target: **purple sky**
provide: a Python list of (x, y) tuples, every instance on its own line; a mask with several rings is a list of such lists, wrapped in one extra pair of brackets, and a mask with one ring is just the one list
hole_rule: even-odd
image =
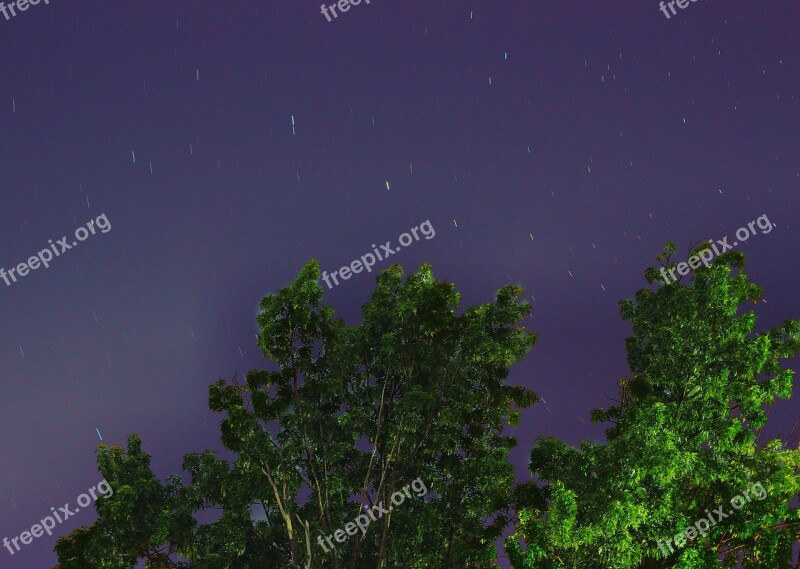
[[(529, 325), (540, 341), (526, 360), (511, 370), (511, 381), (531, 387), (547, 400), (524, 413), (513, 458), (524, 478), (529, 449), (538, 435), (600, 439), (603, 428), (589, 424), (589, 410), (606, 404), (627, 369), (623, 341), (631, 330), (619, 317), (617, 303), (646, 284), (642, 275), (669, 238), (679, 242), (682, 256), (689, 242), (728, 235), (765, 213), (776, 228), (742, 243), (751, 277), (766, 288), (765, 302), (757, 306), (759, 330), (796, 315), (800, 155), (800, 21), (796, 0), (730, 2), (700, 0), (667, 19), (653, 0), (603, 2), (371, 1), (327, 22), (316, 2), (176, 2), (49, 0), (0, 23), (0, 264), (6, 271), (105, 213), (112, 230), (96, 234), (10, 285), (0, 281), (0, 473), (0, 538), (17, 535), (100, 481), (94, 457), (99, 431), (107, 444), (123, 444), (129, 432), (139, 432), (160, 476), (178, 471), (184, 453), (219, 448), (218, 417), (207, 409), (207, 384), (265, 364), (255, 344), (255, 313), (261, 297), (289, 283), (311, 257), (329, 273), (429, 219), (437, 236), (415, 242), (375, 268), (401, 263), (408, 272), (429, 261), (437, 277), (455, 282), (466, 306), (492, 300), (497, 287), (522, 283), (535, 307)], [(352, 324), (374, 286), (374, 274), (361, 273), (328, 291), (324, 299)], [(0, 568), (52, 568), (55, 537), (43, 536), (13, 556), (0, 548)], [(797, 416), (797, 400), (781, 402), (772, 414), (775, 433), (785, 432)], [(91, 507), (56, 528), (61, 535), (95, 520)]]

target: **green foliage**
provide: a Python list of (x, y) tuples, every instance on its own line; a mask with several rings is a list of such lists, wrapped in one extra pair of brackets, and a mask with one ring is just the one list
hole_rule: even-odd
[(147, 569), (182, 567), (170, 561), (170, 556), (190, 541), (195, 522), (188, 507), (180, 478), (174, 477), (162, 485), (150, 470), (150, 456), (141, 450), (141, 439), (136, 435), (130, 435), (126, 451), (118, 446), (109, 447), (101, 443), (98, 453), (98, 468), (115, 493), (111, 497), (99, 499), (95, 504), (99, 520), (91, 526), (79, 528), (66, 537), (59, 540), (55, 548), (59, 558), (59, 569), (122, 569), (133, 567), (139, 559), (147, 559)]
[[(495, 543), (512, 518), (513, 472), (506, 455), (517, 442), (503, 433), (504, 426), (518, 423), (519, 411), (538, 400), (533, 391), (505, 384), (509, 367), (524, 357), (536, 339), (519, 324), (531, 311), (519, 286), (502, 287), (494, 302), (471, 307), (458, 316), (459, 295), (451, 283), (436, 281), (427, 264), (407, 278), (398, 265), (381, 272), (370, 302), (363, 307), (361, 324), (347, 327), (323, 301), (317, 262), (306, 264), (293, 284), (262, 300), (258, 317), (260, 346), (272, 369), (248, 372), (243, 382), (219, 380), (209, 388), (209, 408), (222, 416), (221, 441), (236, 457), (231, 463), (209, 452), (185, 456), (183, 465), (191, 480), (185, 488), (175, 477), (164, 487), (157, 482), (135, 436), (130, 439), (128, 453), (101, 450), (99, 464), (116, 494), (99, 512), (99, 522), (58, 541), (59, 567), (133, 567), (137, 559), (148, 559), (148, 567), (178, 567), (158, 556), (181, 556), (192, 569), (231, 568), (494, 567)], [(423, 497), (412, 496), (390, 512), (327, 552), (317, 541), (353, 521), (365, 508), (377, 503), (390, 504), (393, 494), (418, 477), (430, 491)], [(214, 523), (198, 523), (191, 515), (214, 507), (222, 513)], [(69, 565), (75, 558), (85, 565)]]
[[(98, 465), (116, 493), (111, 499), (98, 501), (98, 522), (58, 541), (59, 569), (128, 569), (144, 558), (148, 568), (484, 568), (495, 567), (495, 542), (517, 517), (516, 527), (504, 545), (514, 569), (675, 569), (754, 568), (791, 569), (800, 534), (800, 449), (787, 441), (761, 439), (770, 404), (793, 393), (794, 375), (780, 361), (796, 356), (800, 343), (800, 325), (794, 319), (757, 333), (755, 314), (743, 306), (761, 299), (762, 289), (746, 279), (743, 254), (731, 251), (692, 272), (691, 278), (662, 285), (657, 266), (644, 271), (647, 282), (659, 285), (620, 302), (620, 314), (633, 325), (625, 344), (631, 374), (620, 380), (616, 406), (592, 411), (591, 421), (609, 423), (605, 443), (583, 442), (576, 448), (553, 438), (539, 438), (529, 456), (533, 480), (515, 486), (507, 455), (517, 442), (503, 428), (520, 424), (520, 411), (538, 400), (533, 391), (505, 384), (509, 367), (524, 357), (536, 339), (519, 324), (531, 313), (519, 287), (503, 286), (494, 302), (468, 308), (459, 315), (459, 296), (452, 284), (435, 280), (427, 264), (408, 277), (395, 265), (382, 272), (359, 325), (347, 326), (323, 303), (317, 264), (311, 261), (291, 285), (261, 301), (258, 343), (271, 364), (269, 369), (248, 372), (243, 380), (218, 381), (209, 387), (209, 408), (222, 415), (221, 440), (234, 457), (230, 462), (208, 451), (183, 458), (188, 485), (175, 475), (162, 484), (154, 477), (138, 436), (130, 436), (127, 449), (100, 447)], [(390, 504), (392, 495), (414, 479), (423, 480), (429, 492), (407, 500), (334, 548), (323, 548), (317, 538), (331, 535), (376, 503)], [(758, 485), (764, 493), (680, 546), (667, 544), (693, 524)], [(668, 269), (678, 245), (669, 242), (657, 262)], [(199, 523), (197, 515), (209, 511), (219, 512), (214, 521)]]
[[(755, 333), (755, 315), (740, 308), (747, 301), (758, 302), (762, 289), (746, 279), (742, 253), (721, 254), (709, 267), (695, 270), (689, 286), (675, 281), (656, 290), (641, 289), (634, 299), (620, 302), (621, 316), (632, 323), (633, 335), (625, 340), (631, 377), (621, 380), (617, 406), (593, 411), (591, 420), (609, 422), (606, 444), (583, 443), (577, 450), (555, 439), (540, 439), (531, 453), (530, 466), (547, 504), (518, 500), (520, 525), (505, 545), (514, 568), (571, 568), (594, 569), (735, 567), (738, 560), (746, 567), (791, 568), (793, 548), (800, 537), (800, 515), (792, 503), (800, 491), (800, 452), (776, 440), (758, 444), (759, 432), (767, 420), (766, 408), (778, 398), (790, 397), (794, 372), (782, 368), (779, 360), (795, 356), (800, 345), (800, 327), (794, 319), (761, 333)], [(667, 542), (715, 508), (725, 504), (760, 481), (768, 493), (764, 501), (753, 501), (681, 548), (659, 550), (658, 542)], [(657, 260), (666, 267), (677, 246), (670, 242)], [(650, 267), (644, 274), (650, 284), (657, 280), (659, 270)]]

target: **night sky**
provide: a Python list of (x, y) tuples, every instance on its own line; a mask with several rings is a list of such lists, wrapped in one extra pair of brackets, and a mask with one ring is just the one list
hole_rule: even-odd
[[(207, 385), (267, 365), (255, 343), (257, 305), (263, 296), (289, 284), (312, 257), (329, 273), (427, 220), (435, 232), (325, 292), (325, 300), (351, 325), (373, 289), (376, 272), (394, 261), (410, 273), (428, 261), (436, 277), (456, 283), (464, 306), (491, 301), (503, 284), (522, 284), (535, 310), (526, 325), (540, 336), (535, 349), (511, 371), (510, 381), (533, 388), (545, 400), (524, 413), (512, 459), (525, 480), (528, 453), (537, 435), (602, 440), (603, 426), (589, 424), (590, 409), (610, 405), (619, 379), (628, 373), (623, 344), (631, 328), (620, 319), (617, 302), (647, 285), (642, 274), (669, 239), (677, 241), (683, 261), (690, 242), (721, 238), (765, 214), (775, 227), (737, 246), (748, 255), (748, 274), (767, 291), (757, 309), (759, 330), (796, 316), (800, 201), (800, 19), (796, 0), (691, 2), (667, 20), (655, 0), (590, 2), (364, 1), (328, 22), (317, 2), (190, 2), (45, 0), (0, 23), (0, 266), (8, 271), (67, 235), (70, 248), (8, 286), (0, 279), (0, 538), (15, 536), (102, 480), (94, 462), (97, 443), (124, 445), (129, 432), (140, 433), (160, 477), (179, 471), (184, 453), (220, 448), (218, 416), (207, 409)], [(36, 569), (55, 565), (54, 537), (44, 535), (13, 556), (0, 548), (0, 567)], [(771, 434), (786, 433), (798, 415), (797, 399), (780, 402), (771, 414)], [(59, 536), (95, 520), (93, 505), (56, 527)], [(92, 221), (95, 232), (73, 247), (75, 229)]]

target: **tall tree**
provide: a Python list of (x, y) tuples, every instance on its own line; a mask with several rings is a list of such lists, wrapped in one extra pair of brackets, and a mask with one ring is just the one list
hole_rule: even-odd
[[(625, 341), (631, 375), (619, 382), (618, 405), (592, 412), (592, 420), (611, 423), (605, 444), (585, 442), (575, 449), (556, 439), (541, 438), (531, 452), (530, 469), (535, 478), (520, 499), (520, 525), (505, 544), (514, 568), (541, 569), (717, 568), (728, 567), (791, 569), (792, 551), (800, 537), (800, 515), (794, 502), (800, 490), (800, 451), (778, 440), (758, 442), (767, 418), (766, 408), (778, 398), (791, 397), (794, 372), (781, 366), (780, 360), (796, 356), (800, 342), (800, 325), (791, 319), (769, 330), (755, 333), (755, 313), (740, 309), (746, 301), (758, 302), (763, 291), (744, 274), (744, 254), (732, 252), (720, 256), (709, 266), (696, 268), (688, 285), (676, 280), (655, 290), (641, 289), (634, 300), (621, 300), (621, 316), (632, 323), (633, 335)], [(657, 260), (669, 269), (675, 266), (670, 260), (677, 248), (671, 241)], [(745, 491), (752, 497), (737, 512), (729, 504)], [(649, 283), (654, 283), (661, 273), (656, 267), (644, 272)], [(673, 539), (677, 534), (688, 534), (689, 541)], [(687, 532), (689, 525), (708, 530)], [(708, 244), (693, 251), (698, 255)]]
[[(134, 436), (127, 449), (101, 450), (100, 469), (116, 493), (95, 524), (58, 541), (59, 567), (67, 569), (75, 558), (85, 567), (126, 568), (147, 557), (148, 567), (235, 568), (318, 568), (493, 567), (495, 543), (511, 519), (513, 471), (506, 455), (517, 442), (504, 434), (505, 425), (517, 423), (520, 409), (528, 407), (538, 399), (531, 390), (506, 384), (509, 367), (526, 355), (536, 340), (520, 323), (532, 311), (517, 285), (500, 288), (495, 302), (474, 306), (458, 314), (460, 296), (452, 283), (436, 281), (427, 264), (407, 278), (398, 265), (380, 273), (372, 299), (362, 308), (362, 323), (348, 327), (322, 299), (318, 265), (315, 260), (304, 267), (294, 283), (262, 301), (258, 317), (260, 346), (272, 369), (249, 372), (243, 381), (218, 381), (209, 388), (209, 407), (222, 415), (222, 444), (236, 455), (232, 463), (209, 452), (187, 455), (183, 464), (192, 481), (184, 488), (175, 476), (163, 486), (154, 478)], [(222, 516), (210, 523), (197, 523), (190, 514), (219, 507)], [(187, 560), (182, 565), (172, 560), (176, 554)]]

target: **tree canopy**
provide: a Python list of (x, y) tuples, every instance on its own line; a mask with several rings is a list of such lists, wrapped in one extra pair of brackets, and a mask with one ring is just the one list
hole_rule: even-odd
[[(99, 521), (58, 542), (60, 568), (131, 567), (136, 559), (147, 559), (148, 567), (234, 568), (289, 567), (492, 567), (496, 554), (495, 542), (510, 522), (514, 473), (507, 454), (516, 441), (502, 431), (538, 398), (527, 388), (506, 385), (509, 367), (523, 358), (536, 340), (520, 323), (532, 311), (518, 286), (501, 287), (494, 302), (470, 307), (458, 315), (459, 295), (451, 283), (436, 281), (427, 264), (407, 278), (398, 265), (381, 272), (371, 299), (362, 309), (362, 323), (348, 327), (322, 299), (317, 262), (310, 262), (291, 285), (262, 300), (258, 317), (260, 347), (274, 369), (249, 372), (243, 380), (219, 380), (209, 388), (209, 408), (225, 416), (221, 423), (222, 444), (236, 455), (232, 463), (210, 452), (186, 455), (183, 465), (191, 481), (184, 487), (176, 476), (161, 486), (153, 475), (137, 436), (130, 437), (127, 449), (100, 447), (99, 465), (120, 498), (98, 507)], [(428, 490), (424, 495), (407, 493), (401, 506), (395, 494), (416, 479)], [(223, 515), (211, 523), (198, 524), (191, 514), (212, 508), (220, 509)], [(340, 542), (335, 535), (360, 517), (363, 527)], [(169, 560), (177, 555), (186, 560), (180, 563)]]
[[(520, 526), (505, 544), (515, 568), (538, 569), (718, 568), (731, 567), (788, 569), (792, 566), (792, 550), (800, 537), (800, 515), (792, 503), (800, 491), (800, 453), (778, 440), (759, 441), (768, 406), (778, 398), (787, 398), (792, 394), (793, 372), (781, 366), (780, 360), (796, 356), (800, 340), (798, 321), (790, 319), (771, 329), (755, 334), (755, 313), (741, 309), (746, 302), (759, 302), (763, 289), (747, 280), (742, 252), (728, 252), (719, 257), (709, 266), (696, 269), (688, 286), (676, 280), (655, 290), (644, 288), (634, 298), (620, 301), (621, 317), (632, 323), (633, 333), (625, 342), (631, 375), (620, 380), (616, 406), (592, 412), (593, 421), (610, 423), (605, 444), (583, 442), (577, 449), (553, 438), (540, 438), (530, 454), (530, 468), (536, 483), (527, 504), (520, 504)], [(705, 523), (710, 529), (688, 541), (673, 538), (721, 506), (725, 509)], [(767, 495), (751, 501), (730, 516), (730, 501), (760, 483)], [(669, 269), (676, 245), (670, 242), (657, 260)], [(654, 267), (644, 272), (649, 284), (657, 280), (660, 272)]]
[[(689, 281), (659, 282), (659, 266), (644, 271), (649, 286), (620, 302), (621, 317), (632, 325), (632, 335), (624, 341), (631, 375), (620, 380), (615, 405), (591, 412), (593, 422), (608, 423), (605, 442), (581, 442), (577, 448), (555, 438), (538, 438), (530, 453), (530, 480), (517, 484), (507, 454), (518, 442), (505, 432), (538, 398), (531, 389), (507, 384), (509, 368), (527, 355), (537, 338), (522, 325), (532, 311), (519, 286), (500, 287), (495, 301), (460, 310), (460, 297), (453, 284), (436, 280), (427, 264), (410, 276), (394, 265), (381, 273), (359, 324), (348, 326), (322, 300), (318, 264), (310, 261), (292, 284), (260, 302), (258, 343), (270, 365), (209, 386), (209, 409), (221, 415), (221, 439), (229, 457), (209, 451), (184, 456), (183, 473), (159, 482), (137, 435), (129, 436), (127, 448), (100, 446), (97, 465), (115, 494), (97, 502), (98, 521), (58, 540), (59, 569), (128, 569), (145, 559), (147, 569), (333, 568), (498, 568), (497, 542), (501, 538), (513, 569), (624, 569), (799, 568), (792, 558), (800, 540), (800, 448), (792, 438), (766, 440), (763, 431), (771, 404), (792, 394), (794, 375), (783, 363), (800, 349), (800, 324), (794, 320), (757, 332), (755, 313), (745, 307), (762, 299), (762, 289), (746, 277), (743, 253), (729, 252), (692, 271)], [(674, 242), (658, 258), (660, 267), (673, 268)]]

